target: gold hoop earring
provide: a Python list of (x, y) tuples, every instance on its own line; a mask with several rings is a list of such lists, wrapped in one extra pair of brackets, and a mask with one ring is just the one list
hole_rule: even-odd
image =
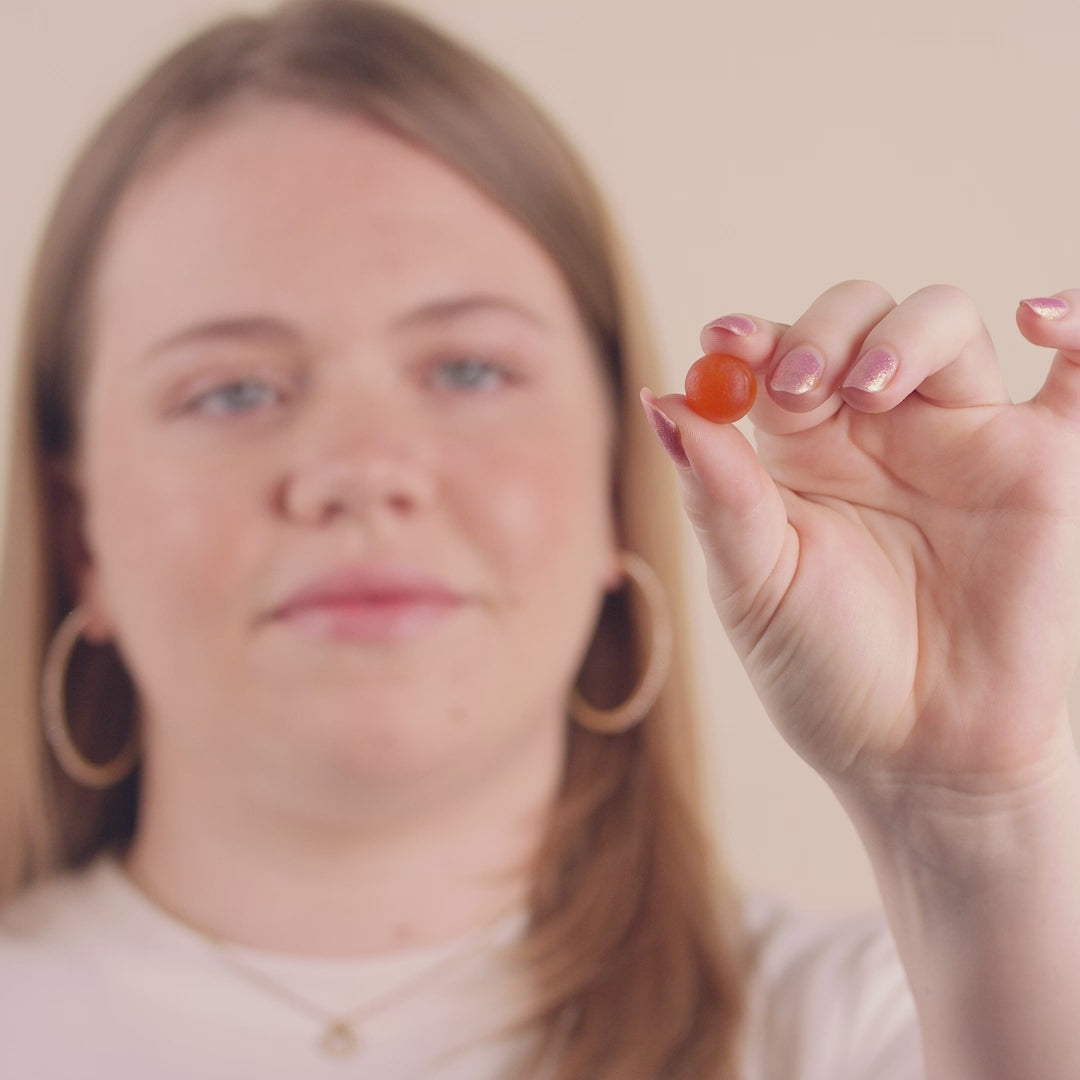
[(48, 647), (43, 667), (41, 690), (44, 735), (59, 765), (72, 780), (95, 790), (103, 790), (116, 784), (131, 772), (138, 758), (139, 750), (136, 734), (133, 730), (129, 741), (113, 761), (103, 764), (92, 763), (78, 750), (68, 731), (64, 698), (64, 686), (67, 669), (75, 644), (89, 621), (89, 615), (82, 607), (76, 607), (62, 621)]
[(673, 624), (663, 585), (649, 563), (636, 553), (625, 551), (620, 556), (621, 566), (625, 579), (636, 585), (649, 610), (651, 629), (648, 661), (634, 689), (626, 700), (614, 708), (600, 709), (587, 702), (575, 687), (568, 706), (570, 715), (581, 727), (598, 734), (617, 734), (630, 729), (642, 720), (656, 703), (668, 674), (673, 646)]

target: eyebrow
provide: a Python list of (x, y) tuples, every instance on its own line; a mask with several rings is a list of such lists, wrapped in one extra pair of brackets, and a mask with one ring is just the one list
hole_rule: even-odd
[[(148, 361), (169, 350), (186, 345), (215, 340), (296, 344), (302, 336), (290, 322), (269, 316), (238, 316), (215, 318), (188, 326), (151, 345), (143, 356)], [(537, 312), (526, 306), (499, 296), (483, 294), (470, 294), (426, 302), (400, 316), (391, 325), (392, 329), (399, 330), (451, 321), (460, 316), (480, 311), (495, 311), (510, 314), (544, 331), (551, 327)]]
[(401, 316), (393, 325), (398, 328), (449, 321), (461, 315), (487, 310), (510, 314), (545, 331), (550, 329), (550, 324), (531, 308), (508, 298), (489, 294), (470, 294), (461, 296), (439, 299), (423, 304)]
[(288, 322), (268, 316), (238, 316), (215, 318), (188, 326), (150, 346), (144, 354), (144, 361), (150, 361), (162, 353), (175, 348), (204, 341), (220, 340), (247, 341), (274, 343), (296, 343), (301, 335)]

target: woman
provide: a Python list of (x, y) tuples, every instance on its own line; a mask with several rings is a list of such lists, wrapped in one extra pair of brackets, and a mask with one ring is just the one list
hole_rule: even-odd
[[(669, 672), (663, 581), (679, 581), (664, 481), (633, 398), (656, 379), (633, 293), (599, 202), (572, 156), (521, 95), (483, 64), (401, 14), (379, 6), (322, 0), (220, 25), (172, 55), (117, 111), (77, 163), (43, 242), (26, 323), (3, 583), (8, 746), (3, 809), (5, 884), (0, 1062), (17, 1075), (255, 1075), (661, 1077), (913, 1076), (921, 1033), (928, 1077), (1021, 1076), (1036, 1046), (1061, 1050), (1039, 1075), (1072, 1076), (1078, 1053), (1067, 1041), (1077, 989), (1053, 962), (1074, 941), (1076, 764), (1061, 704), (1077, 641), (1071, 570), (1073, 369), (1063, 353), (1035, 405), (1008, 407), (980, 324), (961, 295), (929, 289), (898, 306), (868, 283), (838, 285), (791, 328), (738, 316), (706, 328), (702, 344), (744, 356), (771, 388), (754, 411), (762, 467), (739, 433), (696, 418), (680, 397), (644, 398), (646, 414), (675, 462), (687, 511), (703, 539), (713, 599), (779, 727), (834, 787), (865, 837), (920, 1011), (916, 1034), (885, 941), (868, 931), (808, 941), (751, 909), (748, 934), (707, 854), (687, 737), (692, 691), (677, 640)], [(1031, 340), (1077, 348), (1080, 334), (1052, 298), (1020, 315)], [(43, 1037), (54, 1016), (65, 1016), (64, 1038)]]

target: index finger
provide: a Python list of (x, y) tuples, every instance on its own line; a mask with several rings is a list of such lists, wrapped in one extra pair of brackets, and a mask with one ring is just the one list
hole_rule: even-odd
[(699, 341), (704, 353), (723, 353), (736, 356), (745, 361), (753, 370), (758, 371), (770, 358), (784, 332), (789, 328), (787, 324), (777, 323), (739, 313), (727, 315), (712, 321), (702, 329)]
[(719, 353), (740, 358), (750, 367), (758, 381), (758, 389), (754, 403), (747, 416), (754, 428), (776, 434), (786, 434), (820, 421), (818, 416), (810, 420), (782, 409), (766, 392), (764, 383), (776, 351), (785, 334), (790, 330), (789, 324), (774, 322), (755, 316), (751, 317), (741, 313), (724, 316), (709, 323), (700, 331), (700, 344), (704, 354)]

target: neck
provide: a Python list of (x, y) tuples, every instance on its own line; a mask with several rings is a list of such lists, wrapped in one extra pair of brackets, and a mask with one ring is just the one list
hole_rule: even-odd
[(557, 790), (564, 746), (561, 732), (554, 727), (512, 761), (437, 796), (419, 788), (416, 799), (396, 798), (394, 813), (359, 818), (298, 810), (298, 803), (268, 805), (243, 790), (233, 777), (216, 784), (214, 773), (185, 771), (185, 782), (155, 760), (150, 747), (145, 761), (137, 831), (124, 864), (138, 888), (177, 918), (202, 931), (249, 947), (311, 955), (359, 956), (435, 943), (486, 925), (527, 900), (536, 855)]

